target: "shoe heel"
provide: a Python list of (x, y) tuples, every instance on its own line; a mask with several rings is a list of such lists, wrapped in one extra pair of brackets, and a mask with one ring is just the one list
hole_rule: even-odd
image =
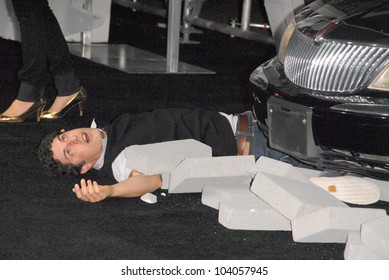
[(81, 118), (83, 115), (83, 107), (82, 102), (79, 102), (78, 104), (79, 110), (79, 114)]
[(43, 112), (44, 106), (41, 107), (36, 110), (36, 115), (37, 113), (36, 118), (37, 122), (40, 122), (42, 113)]
[(0, 122), (15, 123), (20, 123), (26, 121), (28, 117), (29, 119), (35, 112), (36, 114), (36, 118), (37, 122), (39, 122), (41, 118), (41, 113), (46, 104), (45, 98), (41, 98), (41, 100), (37, 102), (34, 102), (30, 108), (25, 112), (17, 116), (8, 116), (1, 114), (0, 115)]
[(87, 97), (86, 91), (85, 91), (83, 87), (80, 90), (61, 110), (57, 112), (43, 111), (40, 116), (41, 119), (58, 119), (64, 117), (70, 110), (74, 108), (75, 108), (77, 104), (79, 108), (79, 116), (82, 117), (83, 115), (83, 107), (82, 102), (86, 101)]

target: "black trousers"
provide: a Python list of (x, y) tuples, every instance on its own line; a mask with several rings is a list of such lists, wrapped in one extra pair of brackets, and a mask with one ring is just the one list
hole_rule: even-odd
[(80, 81), (74, 70), (66, 41), (55, 16), (50, 8), (47, 0), (12, 0), (13, 7), (20, 26), (22, 46), (22, 60), (23, 64), (17, 75), (21, 82), (18, 94), (17, 99), (22, 101), (31, 102), (37, 101), (45, 94), (45, 86), (48, 74), (53, 77), (58, 96), (65, 96), (73, 94), (81, 89)]

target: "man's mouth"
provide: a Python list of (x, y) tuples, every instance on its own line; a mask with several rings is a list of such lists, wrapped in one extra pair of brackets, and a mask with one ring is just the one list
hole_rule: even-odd
[(90, 141), (89, 135), (85, 132), (82, 132), (82, 138), (85, 143), (89, 143)]

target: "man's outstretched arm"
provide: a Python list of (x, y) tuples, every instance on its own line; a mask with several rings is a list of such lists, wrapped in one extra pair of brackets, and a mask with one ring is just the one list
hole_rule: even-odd
[(139, 172), (132, 176), (121, 182), (111, 185), (99, 185), (96, 181), (86, 180), (82, 179), (80, 184), (75, 184), (73, 191), (77, 196), (81, 200), (89, 202), (98, 202), (103, 200), (109, 197), (137, 197), (141, 196), (146, 193), (153, 192), (158, 189), (162, 186), (162, 181), (160, 175), (144, 175)]

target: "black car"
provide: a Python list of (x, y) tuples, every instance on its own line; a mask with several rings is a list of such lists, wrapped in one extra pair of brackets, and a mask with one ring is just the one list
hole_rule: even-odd
[(268, 138), (271, 147), (291, 155), (301, 161), (320, 168), (327, 168), (348, 171), (366, 176), (389, 180), (389, 0), (344, 0), (330, 1), (322, 0), (312, 2), (301, 10), (287, 28), (280, 43), (277, 56), (258, 67), (250, 76), (251, 95), (253, 99), (253, 107), (262, 128)]

